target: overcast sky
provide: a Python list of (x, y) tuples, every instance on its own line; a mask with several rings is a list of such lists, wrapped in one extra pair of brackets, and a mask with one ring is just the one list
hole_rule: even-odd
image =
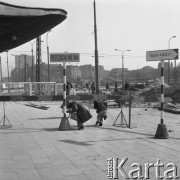
[[(140, 68), (148, 65), (157, 68), (158, 62), (146, 62), (146, 51), (161, 50), (168, 49), (168, 41), (173, 35), (178, 37), (171, 39), (170, 44), (171, 49), (179, 48), (180, 44), (180, 0), (96, 0), (97, 26), (98, 49), (99, 55), (99, 64), (104, 66), (104, 68), (108, 70), (119, 67), (120, 69), (122, 64), (121, 57), (121, 53), (114, 50), (115, 49), (126, 50), (128, 49), (132, 51), (128, 52), (125, 52), (125, 67), (130, 70)], [(50, 52), (70, 52), (81, 53), (79, 65), (86, 64), (90, 64), (94, 65), (94, 41), (94, 27), (93, 0), (13, 0), (7, 0), (3, 2), (17, 5), (33, 7), (56, 8), (67, 10), (67, 19), (56, 27), (49, 33), (48, 37)], [(17, 55), (25, 53), (31, 55), (31, 46), (29, 42), (23, 45), (9, 51), (9, 56), (10, 66), (14, 67), (14, 57), (10, 54), (15, 54)], [(43, 62), (47, 63), (46, 48), (46, 34), (42, 36), (43, 41), (42, 46)], [(7, 71), (5, 62), (6, 60), (6, 53), (1, 53), (1, 57), (3, 62), (3, 71)], [(34, 46), (34, 52), (35, 50), (35, 44)]]

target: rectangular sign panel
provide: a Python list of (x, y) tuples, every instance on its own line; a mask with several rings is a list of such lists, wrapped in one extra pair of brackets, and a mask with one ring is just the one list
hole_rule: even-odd
[(80, 60), (80, 54), (78, 53), (51, 53), (50, 56), (50, 62), (54, 63), (59, 62), (79, 62)]
[(146, 61), (156, 61), (167, 60), (171, 60), (178, 59), (178, 49), (169, 49), (165, 50), (151, 51), (147, 51), (146, 54)]

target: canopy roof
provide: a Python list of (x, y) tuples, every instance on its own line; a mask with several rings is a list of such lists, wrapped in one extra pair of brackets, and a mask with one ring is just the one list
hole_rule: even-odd
[(0, 52), (3, 52), (11, 49), (21, 45), (39, 36), (48, 31), (66, 19), (67, 13), (65, 10), (59, 9), (36, 8), (35, 8), (19, 6), (12, 5), (1, 2), (0, 3)]

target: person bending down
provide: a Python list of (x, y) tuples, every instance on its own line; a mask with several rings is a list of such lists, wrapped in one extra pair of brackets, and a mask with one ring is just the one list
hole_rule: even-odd
[(83, 123), (87, 121), (92, 118), (92, 116), (88, 110), (81, 104), (75, 101), (71, 102), (70, 101), (67, 105), (67, 108), (71, 110), (68, 112), (72, 113), (72, 112), (76, 113), (77, 117), (77, 122), (78, 130), (83, 130), (84, 128)]
[(94, 102), (94, 109), (96, 109), (97, 116), (97, 120), (95, 124), (96, 125), (102, 126), (103, 122), (103, 118), (105, 120), (107, 117), (107, 102), (100, 100), (94, 100), (93, 104)]

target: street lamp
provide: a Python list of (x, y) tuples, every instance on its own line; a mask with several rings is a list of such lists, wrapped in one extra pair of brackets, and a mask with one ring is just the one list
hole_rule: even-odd
[(8, 62), (9, 64), (8, 59), (8, 50), (6, 51), (7, 55), (7, 66), (8, 78), (8, 83), (9, 81), (9, 66)]
[(25, 54), (24, 56), (24, 82), (28, 81), (27, 80), (27, 58), (26, 60), (27, 56)]
[(170, 43), (171, 39), (176, 38), (176, 36), (171, 36), (173, 37), (169, 38), (168, 45), (169, 50), (170, 48)]
[(29, 42), (31, 45), (32, 59), (32, 78), (31, 76), (32, 80), (33, 83), (34, 80), (34, 76), (33, 75), (34, 71), (33, 73), (34, 69), (34, 64), (33, 51), (33, 46), (36, 41), (32, 42)]
[(13, 73), (13, 64), (11, 62), (11, 82), (15, 81), (14, 80)]
[(123, 50), (115, 49), (115, 51), (120, 51), (122, 54), (122, 89), (124, 89), (124, 53), (127, 51), (132, 51), (130, 50)]
[(2, 71), (2, 70), (1, 57), (0, 58), (0, 72), (1, 80), (0, 78), (1, 84), (3, 82)]
[(93, 5), (94, 9), (94, 37), (95, 49), (94, 53), (95, 57), (95, 69), (96, 83), (96, 94), (97, 94), (101, 93), (99, 91), (99, 67), (98, 56), (98, 52), (97, 37), (97, 31), (96, 16), (96, 4), (95, 0), (94, 1)]
[(46, 41), (47, 49), (47, 53), (48, 67), (48, 82), (50, 82), (50, 75), (49, 62), (49, 50), (48, 39), (48, 35), (50, 31), (51, 33), (51, 30), (49, 30), (46, 35)]
[[(170, 86), (171, 84), (171, 66), (170, 68), (171, 64), (170, 66), (170, 60), (168, 60), (168, 82)], [(171, 39), (175, 38), (177, 36), (171, 36), (173, 37), (169, 38), (168, 45), (168, 49), (170, 49), (170, 43)], [(175, 67), (176, 65), (176, 60), (174, 60), (175, 62)], [(176, 73), (176, 72), (175, 71), (175, 73)]]

